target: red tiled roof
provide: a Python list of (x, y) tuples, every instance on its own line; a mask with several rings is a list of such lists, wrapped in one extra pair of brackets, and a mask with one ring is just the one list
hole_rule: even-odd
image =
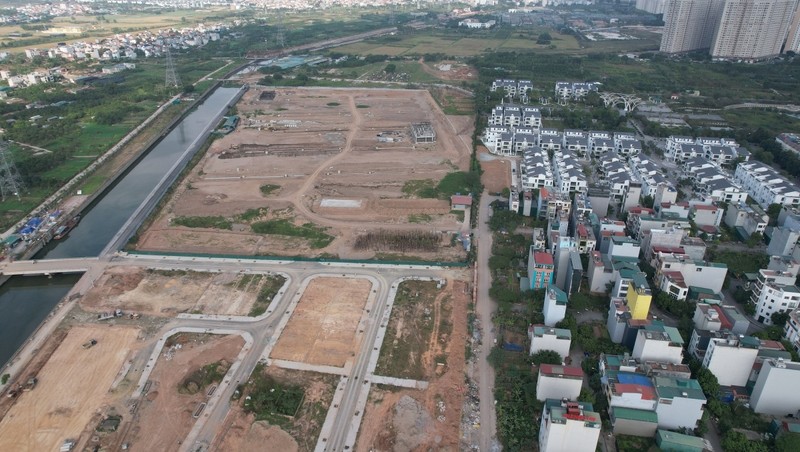
[(713, 205), (709, 205), (697, 204), (694, 206), (695, 210), (701, 210), (714, 211), (718, 210), (718, 207)]
[(583, 372), (581, 368), (576, 366), (566, 366), (547, 364), (540, 364), (540, 372), (546, 375), (562, 375), (576, 377), (583, 377)]
[(588, 235), (587, 232), (585, 225), (581, 223), (577, 225), (577, 227), (579, 236), (584, 237)]
[(704, 226), (699, 226), (699, 229), (705, 232), (714, 234), (718, 232), (718, 228), (712, 225), (702, 225)]
[(685, 254), (685, 252), (684, 248), (680, 247), (676, 247), (662, 246), (657, 245), (652, 247), (653, 251), (654, 252), (658, 252), (680, 254)]
[(720, 307), (715, 305), (713, 305), (708, 308), (715, 310), (718, 314), (718, 318), (723, 329), (731, 330), (733, 326), (731, 322), (728, 317)]
[(553, 265), (554, 263), (552, 255), (546, 252), (538, 252), (534, 252), (533, 258), (536, 264), (546, 264)]
[(472, 203), (472, 197), (469, 195), (452, 195), (451, 198), (451, 205), (471, 205)]

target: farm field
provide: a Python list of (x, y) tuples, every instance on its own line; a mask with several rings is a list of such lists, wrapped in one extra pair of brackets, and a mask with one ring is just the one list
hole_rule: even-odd
[[(126, 357), (133, 347), (139, 333), (138, 329), (119, 326), (111, 328), (104, 326), (84, 326), (72, 328), (37, 375), (38, 383), (30, 392), (22, 392), (17, 401), (0, 422), (0, 450), (58, 450), (66, 438), (78, 438), (95, 414), (109, 398), (109, 388), (119, 372)], [(93, 338), (97, 344), (86, 349), (81, 346)]]
[[(472, 122), (470, 116), (445, 116), (428, 91), (318, 88), (280, 89), (251, 88), (236, 106), (242, 119), (236, 131), (216, 140), (199, 163), (178, 186), (147, 229), (140, 233), (136, 249), (247, 255), (279, 255), (365, 259), (388, 255), (429, 260), (461, 260), (465, 254), (461, 246), (453, 243), (454, 234), (462, 228), (462, 216), (450, 212), (449, 195), (471, 191), (468, 174)], [(437, 239), (416, 250), (393, 238), (412, 231), (424, 231), (436, 234)], [(428, 121), (436, 134), (436, 143), (414, 144), (410, 123)], [(359, 236), (374, 230), (386, 231), (388, 246), (355, 247)]]

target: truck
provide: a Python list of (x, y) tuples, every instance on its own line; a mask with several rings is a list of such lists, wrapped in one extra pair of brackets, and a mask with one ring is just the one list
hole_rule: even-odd
[(97, 340), (95, 339), (91, 339), (82, 345), (84, 349), (87, 349), (92, 347), (96, 345), (97, 344)]

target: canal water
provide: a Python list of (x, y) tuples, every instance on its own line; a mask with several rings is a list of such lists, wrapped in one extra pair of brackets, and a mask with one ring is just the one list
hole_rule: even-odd
[[(181, 121), (178, 125), (112, 186), (84, 211), (80, 222), (65, 239), (51, 242), (36, 255), (35, 259), (48, 259), (98, 256), (105, 247), (189, 146), (238, 93), (239, 88), (220, 88), (216, 90)], [(31, 333), (70, 289), (78, 279), (77, 275), (53, 278), (41, 277), (15, 277), (2, 286), (0, 294), (0, 365), (4, 365)]]

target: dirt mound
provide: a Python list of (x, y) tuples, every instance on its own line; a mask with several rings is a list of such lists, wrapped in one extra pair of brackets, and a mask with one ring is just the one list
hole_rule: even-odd
[(395, 407), (395, 414), (393, 420), (393, 425), (394, 429), (397, 433), (394, 445), (394, 451), (399, 452), (412, 450), (425, 442), (430, 432), (432, 425), (432, 420), (431, 416), (419, 402), (406, 394), (398, 402)]
[(265, 450), (265, 445), (269, 445), (269, 449), (284, 452), (294, 452), (298, 451), (298, 446), (296, 442), (292, 437), (277, 426), (271, 426), (267, 423), (263, 421), (257, 421), (252, 424), (248, 430), (242, 443), (240, 451), (245, 452), (259, 452)]

